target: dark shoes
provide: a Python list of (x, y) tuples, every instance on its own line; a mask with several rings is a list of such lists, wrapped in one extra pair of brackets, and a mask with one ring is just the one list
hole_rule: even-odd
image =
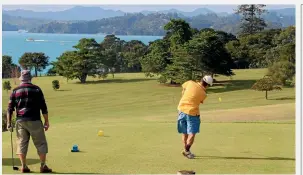
[(47, 165), (42, 166), (44, 167), (40, 167), (40, 173), (52, 173), (52, 169), (48, 168)]
[(21, 170), (22, 173), (30, 173), (30, 169), (26, 166), (27, 167), (22, 167)]
[[(40, 167), (40, 173), (52, 173), (52, 169), (48, 168), (45, 164), (43, 167)], [(26, 166), (27, 167), (22, 167), (21, 170), (22, 173), (30, 173), (31, 172), (29, 168)]]

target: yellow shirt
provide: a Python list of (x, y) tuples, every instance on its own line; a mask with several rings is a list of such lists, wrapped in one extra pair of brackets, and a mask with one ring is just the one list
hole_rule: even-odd
[(185, 82), (182, 86), (183, 89), (182, 94), (183, 94), (178, 106), (178, 110), (189, 115), (195, 116), (200, 115), (199, 107), (200, 103), (204, 103), (203, 102), (206, 98), (206, 92), (204, 87), (203, 87), (201, 83), (195, 82), (190, 80), (190, 81)]

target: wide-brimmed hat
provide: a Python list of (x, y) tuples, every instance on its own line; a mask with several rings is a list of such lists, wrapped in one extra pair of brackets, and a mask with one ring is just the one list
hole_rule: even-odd
[(28, 70), (22, 70), (21, 72), (21, 76), (19, 78), (20, 81), (28, 81), (32, 79), (31, 72)]

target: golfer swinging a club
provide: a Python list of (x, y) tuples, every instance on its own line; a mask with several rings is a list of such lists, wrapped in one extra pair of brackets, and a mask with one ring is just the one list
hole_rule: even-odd
[[(22, 173), (29, 173), (30, 171), (26, 163), (26, 157), (28, 149), (30, 137), (31, 136), (34, 144), (37, 150), (41, 162), (40, 173), (49, 173), (53, 171), (45, 165), (46, 158), (46, 154), (48, 153), (48, 146), (45, 134), (49, 127), (48, 113), (47, 106), (45, 102), (44, 96), (41, 89), (37, 86), (32, 84), (31, 81), (32, 78), (29, 70), (22, 70), (20, 78), (21, 84), (12, 91), (8, 105), (7, 120), (7, 129), (11, 132), (13, 132), (13, 127), (11, 123), (13, 113), (16, 108), (16, 122), (17, 144), (17, 154), (19, 157), (22, 165), (21, 170)], [(41, 116), (40, 111), (42, 111), (45, 123), (43, 124), (41, 120)]]
[(195, 135), (200, 132), (200, 114), (199, 107), (200, 103), (203, 103), (206, 98), (206, 89), (208, 86), (212, 86), (213, 81), (212, 77), (207, 75), (202, 78), (201, 82), (189, 81), (185, 82), (182, 86), (182, 96), (178, 106), (178, 111), (179, 113), (178, 118), (178, 122), (177, 126), (178, 132), (182, 134), (182, 140), (184, 144), (184, 149), (182, 153), (186, 158), (193, 159), (195, 155), (191, 153), (190, 149), (194, 142)]

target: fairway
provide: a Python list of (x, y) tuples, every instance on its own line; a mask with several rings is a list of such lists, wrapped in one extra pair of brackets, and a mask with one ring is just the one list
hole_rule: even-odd
[[(50, 121), (50, 128), (47, 134), (49, 145), (48, 165), (57, 173), (69, 173), (124, 174), (147, 174), (151, 173), (164, 174), (173, 174), (182, 169), (194, 170), (198, 174), (206, 173), (211, 174), (221, 173), (230, 174), (259, 173), (257, 174), (273, 173), (284, 174), (295, 173), (295, 88), (285, 88), (281, 91), (273, 91), (268, 93), (269, 100), (265, 100), (265, 92), (249, 90), (253, 83), (264, 76), (266, 69), (257, 69), (255, 70), (235, 70), (236, 75), (231, 80), (227, 77), (220, 76), (215, 78), (220, 81), (220, 85), (216, 85), (208, 90), (208, 96), (205, 102), (200, 108), (202, 120), (200, 133), (197, 137), (192, 149), (197, 158), (190, 161), (181, 155), (182, 147), (181, 137), (176, 131), (177, 107), (181, 94), (181, 87), (167, 87), (158, 83), (155, 78), (145, 78), (143, 73), (116, 74), (114, 79), (109, 75), (108, 80), (100, 80), (89, 78), (88, 84), (78, 84), (76, 80), (67, 82), (63, 77), (42, 77), (34, 78), (33, 82), (42, 88), (48, 105)], [(3, 132), (3, 173), (20, 173), (12, 170), (11, 163), (10, 132)], [(38, 172), (40, 164), (33, 144), (31, 142), (28, 155), (28, 163), (31, 170)], [(57, 91), (52, 90), (52, 82), (55, 78), (60, 81), (61, 89)], [(8, 97), (9, 93), (3, 92), (2, 101), (4, 110), (7, 108)], [(79, 146), (80, 152), (76, 153), (69, 152), (75, 143)], [(99, 130), (104, 131), (105, 136), (101, 137), (97, 135)], [(15, 159), (18, 166), (20, 161)], [(221, 103), (218, 98), (222, 99)]]

